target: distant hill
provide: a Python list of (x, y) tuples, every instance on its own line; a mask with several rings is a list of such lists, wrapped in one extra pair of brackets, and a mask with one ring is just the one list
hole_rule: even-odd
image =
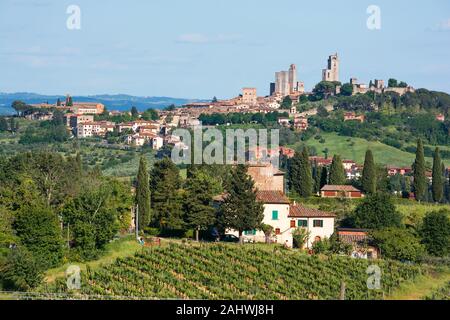
[[(74, 96), (73, 99), (76, 102), (99, 102), (105, 105), (108, 110), (117, 110), (121, 111), (126, 110), (130, 110), (133, 105), (139, 110), (143, 111), (149, 108), (161, 109), (172, 104), (179, 106), (190, 102), (207, 101), (199, 99), (189, 99), (165, 97), (140, 97), (122, 94), (113, 95), (103, 94), (105, 95), (81, 96)], [(10, 107), (13, 101), (20, 100), (30, 104), (47, 102), (55, 104), (58, 98), (63, 101), (66, 97), (63, 95), (43, 95), (32, 93), (20, 92), (18, 93), (0, 93), (0, 114), (9, 114), (14, 113), (14, 110)]]

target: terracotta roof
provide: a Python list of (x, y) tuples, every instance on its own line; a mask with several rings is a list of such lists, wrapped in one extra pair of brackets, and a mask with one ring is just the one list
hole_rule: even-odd
[(258, 190), (256, 194), (257, 200), (264, 203), (277, 204), (289, 204), (289, 199), (280, 191), (274, 191), (264, 190), (260, 191)]
[(339, 228), (337, 231), (338, 236), (341, 241), (348, 244), (360, 244), (370, 240), (369, 239), (369, 238), (367, 230), (363, 229), (358, 229)]
[(319, 210), (305, 207), (299, 204), (295, 204), (297, 205), (291, 205), (290, 208), (288, 217), (294, 218), (297, 217), (335, 217), (337, 216), (333, 213)]
[(349, 192), (350, 191), (357, 192), (361, 192), (361, 191), (354, 187), (350, 185), (326, 185), (320, 190), (323, 191), (345, 191)]

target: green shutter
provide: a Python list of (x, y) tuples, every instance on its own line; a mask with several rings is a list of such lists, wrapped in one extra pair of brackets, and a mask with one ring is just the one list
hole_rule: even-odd
[(298, 227), (307, 227), (308, 225), (308, 221), (306, 220), (298, 220)]
[(272, 220), (278, 220), (278, 212), (279, 211), (276, 210), (272, 211)]

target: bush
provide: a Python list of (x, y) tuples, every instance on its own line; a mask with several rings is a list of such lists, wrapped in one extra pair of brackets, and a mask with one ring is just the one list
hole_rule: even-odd
[(372, 232), (372, 236), (375, 243), (381, 250), (381, 255), (386, 258), (404, 261), (409, 261), (418, 262), (424, 255), (425, 251), (424, 247), (414, 235), (406, 229), (402, 228), (389, 228)]
[(449, 214), (450, 214), (448, 210), (441, 210), (427, 213), (423, 220), (423, 224), (421, 228), (422, 243), (424, 244), (429, 254), (442, 257), (448, 255), (450, 250), (450, 223)]
[(159, 228), (151, 227), (145, 227), (144, 230), (145, 234), (151, 236), (159, 236), (161, 232)]
[(8, 255), (4, 269), (0, 275), (0, 279), (5, 289), (12, 290), (27, 291), (35, 288), (43, 281), (43, 272), (39, 264), (30, 252), (23, 248), (18, 248), (12, 250)]
[(400, 227), (401, 225), (402, 215), (398, 212), (389, 195), (382, 193), (377, 193), (366, 198), (357, 206), (351, 218), (353, 221), (353, 225), (358, 228), (379, 229), (390, 227)]
[(313, 249), (314, 254), (324, 254), (330, 252), (331, 248), (331, 241), (330, 243), (329, 239), (326, 238), (324, 239), (319, 241), (315, 241), (312, 246), (312, 251)]

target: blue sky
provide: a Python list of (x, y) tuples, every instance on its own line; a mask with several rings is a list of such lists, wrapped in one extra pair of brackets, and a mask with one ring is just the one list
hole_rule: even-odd
[[(240, 93), (240, 88), (246, 86), (257, 87), (260, 95), (268, 94), (269, 82), (273, 81), (275, 71), (287, 69), (291, 63), (297, 64), (299, 76), (309, 91), (319, 80), (328, 55), (337, 51), (341, 58), (341, 81), (346, 81), (353, 76), (366, 83), (371, 79), (394, 77), (419, 87), (450, 92), (450, 0), (411, 1), (401, 0), (349, 0), (343, 1), (257, 0), (53, 0), (0, 0), (0, 92), (26, 91), (47, 94), (70, 94), (74, 95), (123, 93), (144, 96), (165, 96), (191, 98), (231, 97)], [(67, 7), (73, 4), (81, 8), (81, 30), (70, 30), (66, 28)], [(378, 5), (381, 10), (381, 30), (369, 30), (366, 26), (368, 15), (366, 10), (369, 5)]]

